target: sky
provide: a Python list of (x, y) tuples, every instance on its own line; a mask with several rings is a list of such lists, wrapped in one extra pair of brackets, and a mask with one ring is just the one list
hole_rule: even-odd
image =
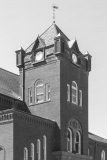
[(107, 91), (107, 0), (38, 0), (4, 0), (5, 1), (0, 0), (0, 61), (0, 67), (17, 74), (19, 73), (18, 69), (16, 66), (16, 57), (15, 52), (20, 46), (25, 49), (37, 38), (38, 34), (41, 34), (52, 24), (53, 20), (52, 18), (53, 16), (52, 6), (54, 2), (59, 8), (54, 15), (56, 15), (55, 22), (59, 27), (67, 36), (71, 40), (76, 38), (80, 51), (84, 54), (87, 50), (92, 57), (92, 70), (89, 74), (89, 131), (107, 139), (107, 130), (106, 126), (107, 120), (107, 105), (106, 101)]

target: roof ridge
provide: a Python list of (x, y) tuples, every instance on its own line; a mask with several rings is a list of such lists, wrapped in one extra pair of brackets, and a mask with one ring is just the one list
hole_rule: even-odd
[(3, 68), (0, 68), (0, 70), (4, 70), (4, 71), (8, 72), (17, 76), (20, 76), (18, 74), (14, 73)]
[(45, 30), (39, 37), (41, 38), (42, 35), (50, 28), (52, 28), (50, 27), (54, 24), (52, 22), (52, 25)]
[(35, 42), (36, 42), (37, 39), (37, 37), (35, 41), (33, 41), (34, 42), (30, 44), (25, 50), (25, 53), (27, 49)]
[(54, 25), (56, 33), (56, 36), (58, 34), (57, 29), (56, 27), (58, 26), (54, 23), (53, 25)]
[(70, 40), (63, 32), (56, 24), (55, 25), (61, 33), (62, 34), (69, 40)]
[(103, 139), (101, 140), (106, 140), (107, 142), (107, 139), (97, 135), (90, 132), (88, 132), (89, 134), (97, 137)]

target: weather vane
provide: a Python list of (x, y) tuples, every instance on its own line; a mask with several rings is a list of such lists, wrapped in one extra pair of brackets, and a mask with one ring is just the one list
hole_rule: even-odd
[(55, 23), (55, 9), (58, 9), (58, 5), (57, 7), (54, 3), (52, 7), (53, 9), (53, 23)]

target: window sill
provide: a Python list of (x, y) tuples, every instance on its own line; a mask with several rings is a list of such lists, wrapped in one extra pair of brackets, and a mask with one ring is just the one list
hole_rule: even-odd
[(28, 105), (29, 107), (37, 105), (47, 103), (52, 101), (50, 100), (46, 101), (44, 101), (37, 103), (35, 103)]

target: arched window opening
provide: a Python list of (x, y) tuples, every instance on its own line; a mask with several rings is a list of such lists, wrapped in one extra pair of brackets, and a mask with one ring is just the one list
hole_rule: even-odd
[(73, 134), (72, 136), (72, 131), (69, 127), (67, 130), (67, 151), (72, 152), (72, 146), (73, 136), (72, 138)]
[(24, 148), (24, 160), (28, 160), (28, 149), (26, 148)]
[(34, 145), (35, 144), (31, 143), (31, 160), (34, 160)]
[(44, 86), (42, 81), (40, 80), (38, 80), (35, 85), (35, 103), (40, 103), (44, 101)]
[(78, 104), (78, 87), (75, 81), (73, 81), (72, 84), (72, 103), (77, 104)]
[(77, 131), (75, 137), (76, 135), (75, 140), (75, 152), (79, 154), (81, 154), (81, 135), (79, 131)]
[(105, 160), (105, 152), (106, 151), (102, 150), (101, 155), (101, 160)]
[(41, 160), (41, 142), (38, 138), (37, 143), (37, 148), (38, 160)]
[(44, 134), (43, 139), (43, 146), (44, 154), (44, 158), (42, 159), (46, 160), (47, 158), (46, 159), (47, 155), (47, 152), (46, 154), (47, 150), (47, 146), (46, 137)]

